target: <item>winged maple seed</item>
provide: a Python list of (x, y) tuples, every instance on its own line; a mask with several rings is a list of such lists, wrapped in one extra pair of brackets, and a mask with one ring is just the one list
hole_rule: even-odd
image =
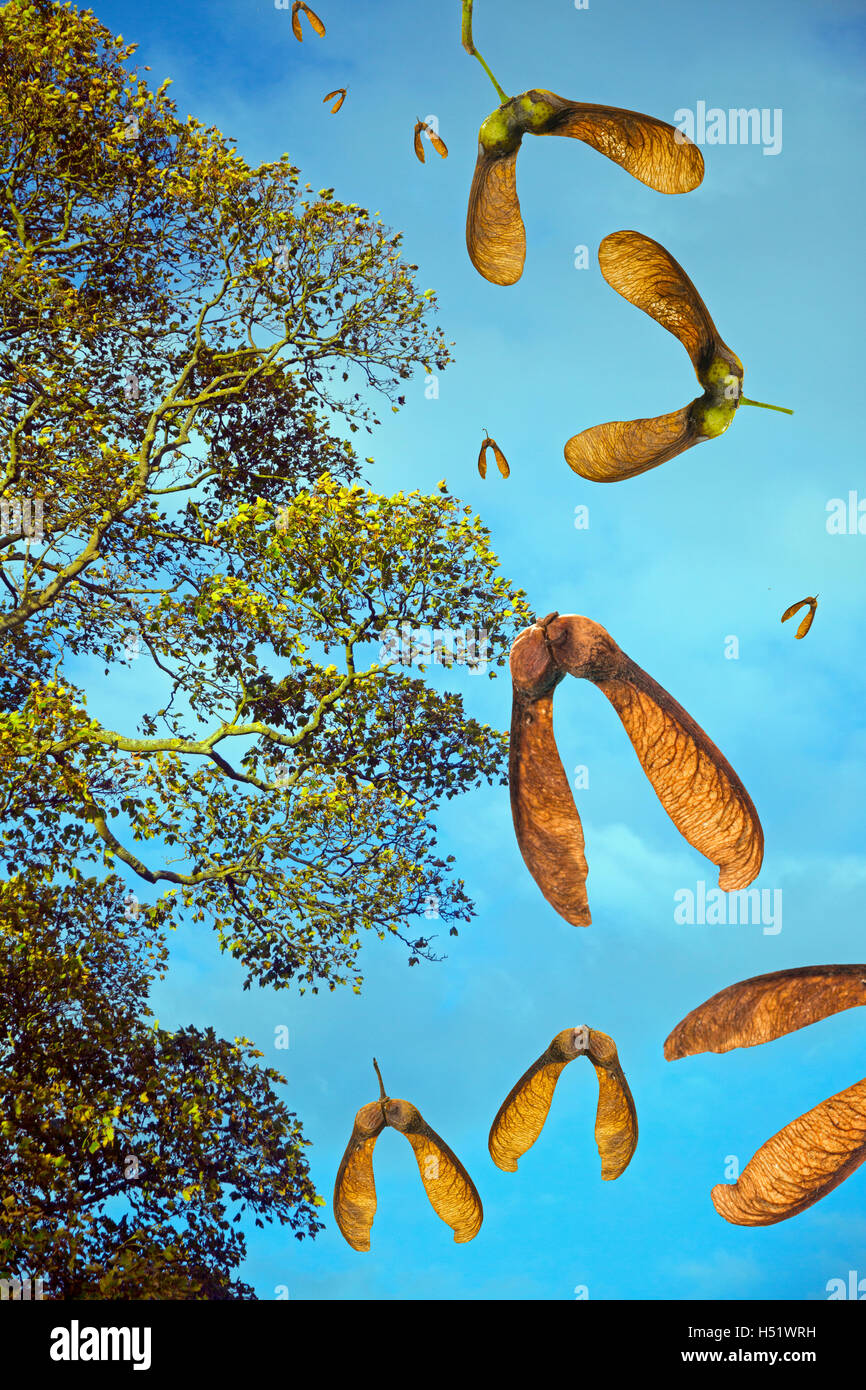
[(483, 1222), (483, 1209), (479, 1195), (466, 1170), (448, 1146), (408, 1101), (387, 1097), (378, 1064), (373, 1060), (380, 1087), (380, 1099), (364, 1106), (357, 1112), (351, 1136), (339, 1168), (334, 1189), (333, 1208), (338, 1227), (351, 1248), (369, 1252), (371, 1231), (377, 1204), (373, 1167), (373, 1152), (377, 1138), (385, 1127), (394, 1128), (404, 1135), (414, 1152), (425, 1191), (435, 1212), (453, 1230), (455, 1243), (465, 1243), (475, 1237)]
[(531, 1065), (512, 1089), (501, 1106), (491, 1127), (488, 1144), (493, 1161), (502, 1171), (517, 1172), (518, 1161), (538, 1139), (548, 1115), (559, 1076), (567, 1064), (580, 1055), (586, 1055), (595, 1067), (599, 1088), (599, 1096), (595, 1126), (595, 1137), (602, 1164), (602, 1179), (613, 1180), (620, 1176), (632, 1158), (637, 1144), (638, 1128), (634, 1101), (620, 1064), (615, 1044), (609, 1036), (586, 1026), (564, 1029), (554, 1037), (545, 1052)]
[(299, 42), (303, 42), (303, 35), (299, 12), (303, 12), (316, 34), (323, 38), (326, 32), (325, 25), (316, 13), (302, 0), (294, 0), (291, 15), (291, 22), (294, 35)]
[(495, 441), (485, 432), (485, 437), (482, 443), (477, 462), (478, 471), (482, 479), (486, 478), (487, 468), (487, 453), (488, 447), (492, 449), (497, 466), (503, 478), (508, 478), (510, 474), (510, 468), (504, 455)]
[[(866, 1078), (804, 1113), (765, 1143), (754, 1156), (734, 1185), (718, 1184), (710, 1194), (717, 1212), (734, 1225), (770, 1225), (795, 1216), (824, 1197), (866, 1160)], [(725, 1052), (733, 1048), (760, 1045), (849, 1008), (866, 1005), (866, 964), (800, 967), (751, 978), (724, 989), (691, 1012), (670, 1034), (663, 1047), (669, 1061), (706, 1051)]]
[(434, 149), (445, 159), (448, 155), (448, 150), (445, 143), (435, 130), (425, 122), (419, 119), (416, 123), (414, 130), (414, 147), (415, 153), (420, 162), (425, 163), (425, 156), (421, 137), (422, 133), (426, 133)]
[(663, 416), (594, 426), (570, 438), (563, 451), (572, 470), (596, 482), (612, 482), (638, 475), (663, 463), (696, 444), (726, 432), (740, 403), (792, 414), (791, 410), (751, 400), (742, 395), (744, 368), (738, 356), (722, 341), (704, 302), (684, 270), (663, 246), (636, 231), (619, 231), (604, 238), (599, 247), (599, 264), (604, 277), (613, 289), (676, 336), (688, 352), (704, 393), (686, 406)]
[(805, 605), (809, 605), (809, 611), (800, 622), (795, 635), (796, 639), (802, 639), (808, 632), (812, 624), (817, 608), (817, 603), (818, 595), (808, 597), (790, 606), (782, 615), (781, 622), (785, 622), (789, 619), (801, 608)]
[(323, 99), (323, 104), (328, 101), (336, 97), (337, 100), (331, 110), (332, 114), (338, 113), (345, 99), (347, 92), (347, 88), (339, 88), (328, 93)]
[(719, 869), (719, 887), (726, 891), (746, 887), (759, 874), (763, 856), (763, 834), (757, 812), (742, 782), (714, 743), (672, 696), (626, 655), (600, 625), (585, 617), (552, 613), (517, 636), (510, 655), (513, 696), (509, 762), (510, 797), (517, 840), (525, 862), (547, 901), (571, 924), (582, 927), (592, 923), (585, 886), (588, 872), (582, 826), (552, 732), (553, 691), (566, 674), (591, 680), (614, 706), (662, 806), (689, 844), (715, 862)]
[(579, 139), (624, 168), (631, 175), (660, 192), (670, 194), (690, 192), (703, 181), (704, 163), (700, 150), (667, 122), (629, 110), (574, 102), (544, 89), (534, 88), (507, 100), (489, 116), (480, 127), (478, 155), (470, 192), (466, 232), (467, 247), (474, 266), (485, 279), (500, 285), (513, 285), (522, 275), (526, 253), (525, 233), (516, 186), (516, 160), (524, 135), (557, 135)]

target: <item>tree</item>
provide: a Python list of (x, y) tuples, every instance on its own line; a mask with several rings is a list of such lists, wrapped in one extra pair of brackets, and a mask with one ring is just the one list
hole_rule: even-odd
[[(510, 635), (530, 619), (522, 595), (501, 576), (483, 524), (446, 491), (378, 496), (364, 484), (351, 436), (378, 423), (372, 400), (402, 404), (401, 386), (416, 370), (447, 367), (449, 347), (431, 320), (436, 295), (418, 290), (395, 235), (364, 209), (304, 184), (286, 156), (252, 170), (218, 131), (178, 117), (163, 84), (155, 93), (123, 64), (134, 53), (87, 12), (19, 2), (1, 10), (0, 397), (8, 447), (0, 494), (6, 505), (7, 534), (0, 538), (0, 642), (2, 833), (11, 886), (81, 883), (87, 864), (102, 864), (112, 884), (119, 863), (159, 894), (152, 906), (163, 922), (212, 920), (221, 946), (244, 963), (246, 983), (362, 986), (356, 959), (363, 930), (402, 937), (413, 962), (434, 952), (410, 922), (432, 901), (443, 924), (469, 919), (473, 907), (450, 857), (438, 854), (432, 816), (443, 798), (504, 776), (505, 736), (467, 715), (460, 695), (435, 691), (379, 649), (385, 630), (398, 626), (485, 630), (491, 668), (503, 664)], [(142, 709), (137, 730), (114, 729), (89, 713), (81, 672), (108, 674), (140, 658), (162, 683), (157, 709)]]
[(277, 1220), (301, 1239), (322, 1229), (315, 1210), (322, 1202), (310, 1180), (300, 1125), (272, 1089), (285, 1078), (254, 1063), (261, 1055), (246, 1039), (222, 1040), (210, 1029), (183, 1028), (173, 1033), (148, 1022), (148, 984), (163, 973), (166, 957), (162, 906), (131, 913), (120, 884), (82, 880), (63, 889), (45, 884), (31, 892), (20, 881), (0, 888), (0, 1277), (43, 1277), (45, 1297), (61, 1299), (254, 1298), (253, 1290), (233, 1275), (247, 1248), (238, 1223), (248, 1212), (258, 1225)]

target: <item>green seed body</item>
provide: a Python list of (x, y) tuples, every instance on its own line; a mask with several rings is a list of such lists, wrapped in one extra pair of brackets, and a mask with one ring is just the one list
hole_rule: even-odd
[(479, 143), (487, 154), (498, 156), (510, 154), (519, 147), (525, 133), (543, 134), (557, 112), (556, 108), (543, 98), (549, 94), (541, 90), (533, 90), (510, 99), (487, 117), (479, 131)]
[(708, 368), (700, 374), (701, 383), (705, 388), (704, 395), (696, 406), (696, 416), (703, 438), (716, 438), (729, 428), (739, 404), (744, 373), (742, 364), (734, 353), (730, 351), (730, 358), (719, 356), (715, 357)]
[(702, 435), (709, 438), (716, 438), (728, 429), (734, 417), (737, 406), (737, 400), (718, 399), (708, 391), (697, 406), (697, 415)]
[(508, 155), (518, 148), (522, 140), (523, 130), (511, 109), (512, 103), (510, 102), (490, 114), (483, 123), (479, 131), (479, 144), (487, 154), (498, 156)]

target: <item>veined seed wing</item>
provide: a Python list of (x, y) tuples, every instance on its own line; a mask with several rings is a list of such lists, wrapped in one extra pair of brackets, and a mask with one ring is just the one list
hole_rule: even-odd
[(619, 294), (658, 322), (681, 342), (688, 352), (698, 377), (715, 357), (721, 355), (738, 361), (720, 337), (704, 302), (685, 271), (663, 246), (641, 233), (627, 230), (613, 233), (603, 239), (599, 248), (599, 265), (605, 279)]
[(690, 1012), (671, 1032), (664, 1044), (664, 1055), (669, 1061), (706, 1052), (725, 1053), (735, 1048), (759, 1045), (807, 1026), (841, 1011), (866, 1004), (866, 964), (801, 967), (758, 975), (727, 987)]
[(589, 1029), (582, 1027), (564, 1029), (554, 1037), (545, 1051), (526, 1070), (501, 1105), (491, 1127), (488, 1145), (493, 1162), (503, 1171), (517, 1172), (518, 1161), (538, 1139), (548, 1115), (559, 1076), (566, 1065), (587, 1050), (589, 1042)]
[(563, 452), (569, 465), (579, 475), (596, 482), (613, 482), (636, 476), (665, 462), (703, 440), (694, 413), (699, 397), (689, 405), (667, 415), (624, 422), (613, 422), (589, 428), (569, 439)]
[(333, 1202), (334, 1215), (341, 1233), (352, 1248), (359, 1251), (370, 1251), (370, 1235), (377, 1204), (373, 1167), (373, 1153), (377, 1139), (386, 1123), (380, 1102), (374, 1102), (364, 1106), (357, 1112), (351, 1136), (340, 1165), (335, 1183)]
[(774, 1224), (794, 1216), (820, 1200), (841, 1183), (866, 1159), (866, 1078), (802, 1115), (771, 1138), (755, 1154), (735, 1185), (719, 1184), (712, 1189), (712, 1201), (719, 1214), (732, 1224), (759, 1226)]
[(546, 649), (543, 624), (538, 624), (519, 635), (511, 649), (510, 664), (513, 686), (513, 700), (509, 755), (509, 787), (514, 828), (522, 857), (545, 898), (565, 920), (576, 926), (587, 926), (592, 921), (585, 887), (588, 870), (582, 825), (554, 737), (552, 719), (553, 691), (563, 676)]
[(592, 680), (616, 709), (645, 773), (669, 817), (687, 842), (719, 866), (719, 887), (726, 891), (744, 888), (758, 875), (763, 857), (763, 834), (757, 812), (742, 782), (718, 748), (682, 706), (619, 648), (603, 627), (583, 616), (556, 617), (547, 626), (547, 638), (555, 655), (556, 664), (573, 675)]
[(617, 1049), (613, 1039), (597, 1030), (590, 1029), (586, 1054), (595, 1069), (599, 1087), (599, 1096), (595, 1126), (595, 1138), (602, 1164), (602, 1179), (608, 1181), (617, 1179), (629, 1164), (637, 1146), (638, 1130), (636, 1110), (631, 1092), (619, 1061)]
[(523, 271), (526, 253), (526, 239), (516, 186), (516, 161), (519, 147), (509, 154), (501, 155), (490, 154), (480, 145), (470, 192), (466, 228), (467, 249), (474, 266), (484, 278), (496, 284), (509, 285), (516, 283)]
[(476, 1188), (464, 1166), (445, 1142), (427, 1123), (416, 1107), (404, 1100), (388, 1100), (385, 1105), (386, 1123), (405, 1135), (414, 1152), (425, 1191), (435, 1212), (453, 1231), (455, 1243), (466, 1243), (476, 1236), (483, 1222), (482, 1203)]
[(538, 134), (567, 136), (579, 139), (624, 168), (631, 175), (660, 192), (674, 194), (689, 192), (701, 183), (704, 173), (704, 162), (700, 149), (668, 123), (644, 114), (624, 109), (573, 102), (550, 93), (544, 93), (545, 98), (560, 106), (549, 127)]

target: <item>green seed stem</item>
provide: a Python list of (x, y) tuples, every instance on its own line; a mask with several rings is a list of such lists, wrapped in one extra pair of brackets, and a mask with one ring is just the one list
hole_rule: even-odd
[(756, 407), (768, 409), (787, 414), (793, 415), (794, 411), (790, 409), (757, 401), (740, 396), (740, 404), (744, 404)]
[(472, 13), (474, 0), (462, 0), (462, 44), (466, 52), (477, 59), (494, 86), (501, 103), (505, 103), (508, 99), (507, 95), (496, 80), (490, 69), (474, 45), (472, 33)]

